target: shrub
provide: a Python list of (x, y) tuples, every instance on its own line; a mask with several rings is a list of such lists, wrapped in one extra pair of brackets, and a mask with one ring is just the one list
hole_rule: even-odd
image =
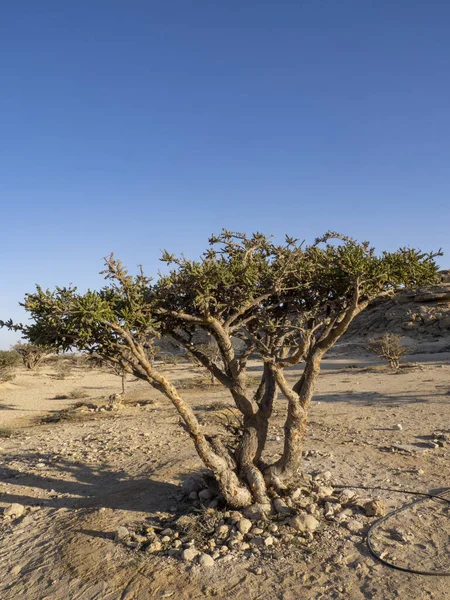
[(48, 354), (52, 351), (47, 347), (29, 343), (19, 342), (10, 348), (22, 358), (24, 366), (28, 369), (32, 370), (36, 368)]
[(64, 359), (60, 359), (56, 364), (55, 369), (55, 378), (59, 380), (63, 380), (70, 375), (72, 370), (72, 366), (70, 362)]
[(20, 362), (20, 357), (16, 352), (10, 351), (0, 351), (0, 382), (5, 382), (14, 379), (15, 375), (13, 371), (17, 367)]
[(401, 357), (408, 353), (408, 349), (402, 343), (402, 336), (391, 333), (387, 333), (378, 338), (373, 338), (369, 339), (366, 346), (369, 351), (382, 358), (388, 361), (391, 368), (395, 370), (399, 369)]

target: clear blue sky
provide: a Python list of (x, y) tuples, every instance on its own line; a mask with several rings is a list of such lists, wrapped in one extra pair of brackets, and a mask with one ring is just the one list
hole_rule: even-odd
[[(142, 262), (150, 274), (157, 270), (160, 248), (196, 256), (204, 249), (209, 235), (223, 228), (290, 235), (311, 239), (330, 228), (373, 242), (378, 248), (392, 249), (405, 244), (447, 251), (441, 266), (450, 266), (450, 77), (450, 2), (446, 0), (203, 0), (79, 0), (75, 2), (21, 0), (3, 3), (0, 12), (0, 189), (1, 215), (0, 318), (24, 319), (17, 303), (37, 282), (48, 288), (59, 285), (99, 286), (102, 257), (112, 251), (132, 267)], [(0, 347), (8, 347), (15, 337), (0, 330)]]

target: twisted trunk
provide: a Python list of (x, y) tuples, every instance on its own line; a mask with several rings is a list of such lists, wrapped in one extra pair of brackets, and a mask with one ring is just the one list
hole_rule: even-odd
[(320, 365), (323, 353), (319, 351), (313, 351), (306, 360), (304, 371), (300, 379), (294, 387), (290, 388), (285, 379), (281, 369), (274, 367), (275, 380), (288, 401), (287, 416), (284, 427), (284, 446), (282, 455), (276, 463), (270, 466), (265, 475), (267, 483), (279, 489), (284, 487), (285, 483), (294, 477), (300, 466), (302, 458), (302, 452), (307, 426), (308, 410), (315, 391), (316, 383), (320, 370)]

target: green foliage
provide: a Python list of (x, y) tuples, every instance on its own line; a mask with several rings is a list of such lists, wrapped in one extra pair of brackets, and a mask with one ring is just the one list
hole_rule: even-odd
[(378, 256), (366, 241), (362, 243), (330, 231), (309, 246), (287, 236), (284, 244), (278, 245), (260, 233), (249, 236), (224, 230), (221, 234), (210, 239), (210, 249), (197, 261), (188, 260), (183, 256), (177, 258), (165, 251), (162, 260), (173, 267), (169, 274), (160, 277), (154, 288), (155, 301), (162, 327), (166, 332), (181, 331), (184, 335), (178, 338), (189, 349), (196, 327), (201, 327), (214, 335), (215, 323), (219, 322), (233, 335), (242, 339), (249, 345), (254, 344), (262, 355), (270, 359), (297, 361), (309, 349), (319, 343), (332, 342), (344, 332), (348, 320), (375, 298), (393, 293), (404, 286), (410, 288), (434, 282), (437, 274), (437, 266), (434, 259), (439, 253), (424, 253), (418, 250), (404, 248), (392, 253), (384, 252)]
[(19, 355), (15, 352), (11, 351), (0, 351), (0, 382), (5, 382), (14, 379), (14, 369), (20, 364), (20, 359)]
[[(254, 348), (266, 359), (292, 364), (299, 361), (309, 349), (321, 343), (327, 349), (345, 330), (349, 321), (375, 297), (391, 294), (401, 287), (413, 287), (433, 282), (437, 275), (436, 254), (406, 248), (377, 255), (367, 242), (362, 243), (330, 231), (310, 245), (288, 236), (283, 244), (275, 244), (270, 238), (258, 233), (249, 236), (224, 230), (217, 236), (211, 237), (209, 248), (198, 261), (163, 253), (162, 260), (172, 268), (167, 275), (160, 275), (154, 284), (141, 271), (132, 277), (113, 255), (106, 259), (103, 273), (107, 283), (102, 289), (81, 294), (73, 287), (44, 290), (38, 286), (36, 292), (27, 294), (23, 305), (32, 319), (31, 325), (15, 325), (9, 321), (0, 324), (21, 331), (30, 343), (50, 347), (58, 351), (78, 350), (96, 355), (102, 360), (144, 379), (148, 377), (147, 365), (153, 362), (152, 342), (165, 333), (170, 333), (212, 371), (219, 363), (208, 350), (194, 344), (194, 333), (200, 327), (213, 336), (223, 361), (228, 342), (224, 342), (223, 335), (239, 337), (248, 349), (240, 359), (240, 369)], [(228, 376), (237, 370), (225, 365)]]

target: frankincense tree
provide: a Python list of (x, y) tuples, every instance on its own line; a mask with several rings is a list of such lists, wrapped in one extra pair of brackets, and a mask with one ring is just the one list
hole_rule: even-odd
[[(291, 238), (279, 245), (260, 233), (249, 236), (224, 230), (221, 234), (210, 239), (210, 247), (197, 261), (164, 253), (162, 260), (169, 265), (169, 272), (153, 282), (141, 270), (134, 278), (112, 254), (107, 260), (104, 272), (107, 283), (103, 289), (79, 294), (76, 288), (57, 288), (53, 291), (38, 289), (25, 297), (24, 307), (33, 319), (30, 325), (2, 324), (22, 330), (24, 337), (32, 343), (48, 345), (61, 351), (73, 349), (90, 352), (146, 381), (169, 399), (177, 410), (203, 462), (212, 472), (227, 503), (235, 508), (257, 504), (268, 510), (271, 498), (281, 493), (299, 470), (308, 414), (323, 357), (347, 330), (352, 320), (375, 298), (392, 294), (402, 286), (414, 287), (432, 282), (437, 274), (436, 254), (409, 249), (377, 255), (370, 245), (330, 232), (309, 246)], [(199, 422), (193, 410), (169, 379), (157, 367), (152, 355), (153, 342), (163, 335), (170, 335), (192, 355), (230, 394), (243, 420), (243, 429), (237, 431), (238, 439), (230, 446), (221, 435), (209, 433)], [(269, 425), (279, 391), (288, 399), (281, 458), (269, 464), (264, 456)], [(246, 375), (247, 362), (254, 354), (260, 358), (262, 367), (259, 385), (252, 385)], [(206, 333), (218, 350), (221, 360), (213, 359), (197, 340), (199, 331)], [(304, 370), (292, 386), (285, 376), (285, 368), (304, 362)]]

